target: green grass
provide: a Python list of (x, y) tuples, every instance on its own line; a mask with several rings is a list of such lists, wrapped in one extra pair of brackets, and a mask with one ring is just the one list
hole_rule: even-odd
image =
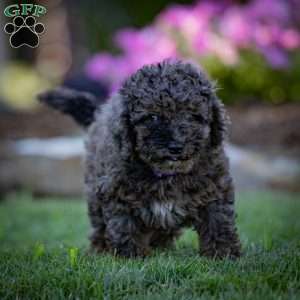
[(21, 194), (10, 197), (0, 204), (0, 299), (165, 299), (300, 299), (300, 195), (265, 192), (239, 194), (237, 203), (238, 223), (245, 254), (239, 261), (213, 261), (197, 256), (197, 238), (194, 232), (188, 230), (178, 242), (175, 250), (154, 253), (154, 255), (145, 259), (127, 260), (113, 257), (109, 255), (97, 256), (86, 255), (88, 224), (85, 202), (53, 199), (32, 200), (29, 195)]

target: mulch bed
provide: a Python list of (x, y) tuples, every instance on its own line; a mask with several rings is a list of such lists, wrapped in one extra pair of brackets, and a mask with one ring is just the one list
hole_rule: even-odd
[(287, 154), (299, 156), (300, 152), (300, 104), (286, 104), (284, 105), (271, 106), (265, 105), (255, 105), (230, 107), (229, 112), (232, 123), (230, 140), (237, 145), (254, 146), (262, 150), (266, 150), (283, 151)]

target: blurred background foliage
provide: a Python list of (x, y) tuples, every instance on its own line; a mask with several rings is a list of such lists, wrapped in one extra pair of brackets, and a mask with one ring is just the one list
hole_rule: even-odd
[[(171, 4), (155, 13), (155, 8), (150, 9), (154, 14), (151, 21), (139, 29), (131, 27), (116, 31), (111, 40), (113, 44), (106, 43), (110, 52), (101, 52), (88, 61), (86, 71), (92, 78), (104, 80), (109, 84), (112, 90), (116, 89), (126, 77), (144, 64), (153, 62), (170, 57), (185, 58), (193, 61), (206, 69), (209, 74), (218, 81), (220, 88), (220, 95), (225, 102), (232, 103), (247, 100), (264, 101), (274, 103), (279, 103), (293, 101), (299, 101), (300, 88), (298, 84), (300, 69), (299, 47), (300, 43), (299, 24), (299, 17), (294, 12), (300, 9), (300, 2), (291, 0), (287, 1), (275, 0), (252, 0), (243, 2), (235, 1), (197, 1), (192, 4)], [(133, 25), (140, 25), (144, 23), (139, 18), (135, 18), (131, 15)], [(158, 7), (165, 7), (160, 0)], [(151, 16), (145, 13), (145, 20)]]
[[(56, 85), (74, 74), (84, 72), (87, 77), (107, 86), (110, 91), (116, 90), (125, 78), (143, 65), (167, 58), (182, 58), (190, 60), (204, 68), (218, 83), (220, 96), (225, 103), (264, 102), (273, 104), (291, 102), (299, 102), (300, 55), (299, 50), (300, 41), (299, 0), (258, 0), (240, 1), (228, 0), (212, 1), (204, 0), (192, 1), (180, 0), (175, 3), (169, 0), (143, 1), (118, 0), (106, 1), (37, 0), (32, 2), (46, 6), (48, 11), (46, 15), (40, 19), (46, 26), (46, 33), (42, 36), (40, 46), (34, 50), (27, 47), (12, 50), (8, 44), (6, 35), (2, 32), (0, 51), (1, 68), (0, 73), (0, 97), (8, 104), (18, 108), (31, 107), (34, 102), (33, 93), (52, 85)], [(11, 88), (7, 81), (24, 88), (16, 90)], [(3, 1), (3, 8), (14, 1)], [(3, 23), (9, 20), (3, 17)]]
[(15, 62), (7, 65), (0, 73), (0, 88), (3, 99), (7, 105), (11, 105), (17, 109), (23, 109), (36, 107), (38, 103), (36, 100), (36, 94), (50, 87), (50, 82), (40, 76), (36, 69), (33, 68), (27, 64), (20, 62)]
[[(152, 22), (156, 15), (167, 6), (175, 2), (171, 0), (161, 0), (151, 1), (143, 0), (139, 1), (125, 0), (110, 1), (100, 0), (79, 1), (74, 8), (74, 1), (71, 0), (66, 2), (69, 7), (73, 6), (73, 12), (75, 13), (79, 11), (82, 13), (79, 17), (85, 25), (85, 35), (88, 48), (93, 52), (99, 51), (99, 49), (105, 49), (116, 53), (120, 50), (115, 46), (111, 37), (119, 28), (130, 26), (140, 28)], [(190, 0), (177, 0), (176, 4), (190, 4), (194, 2)]]
[(291, 65), (289, 68), (272, 68), (258, 53), (244, 50), (241, 54), (241, 62), (236, 66), (227, 66), (215, 58), (208, 59), (202, 62), (206, 70), (207, 69), (213, 78), (217, 78), (220, 86), (219, 95), (224, 102), (230, 104), (237, 104), (243, 102), (264, 102), (272, 104), (277, 104), (291, 102), (300, 102), (300, 86), (299, 82), (300, 76), (300, 53), (294, 53), (290, 55)]

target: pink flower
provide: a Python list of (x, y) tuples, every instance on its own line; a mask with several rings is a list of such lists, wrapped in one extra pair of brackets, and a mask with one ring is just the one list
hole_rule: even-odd
[(176, 45), (174, 41), (162, 31), (155, 27), (147, 27), (141, 30), (128, 29), (122, 30), (116, 33), (115, 38), (116, 43), (125, 53), (130, 54), (137, 56), (146, 52), (151, 52), (158, 53), (162, 56), (171, 56), (176, 55)]
[(256, 19), (258, 19), (266, 21), (277, 22), (279, 21), (283, 23), (287, 23), (289, 20), (290, 14), (289, 10), (288, 1), (284, 0), (255, 0), (251, 2), (250, 2), (247, 7), (247, 12), (251, 18)]
[(93, 79), (98, 80), (102, 80), (109, 84), (113, 83), (115, 81), (120, 81), (130, 73), (129, 66), (127, 62), (122, 57), (118, 56), (113, 56), (107, 53), (100, 53), (91, 58), (88, 62), (85, 67), (85, 71), (88, 76)]
[(211, 42), (209, 46), (209, 51), (207, 52), (215, 55), (226, 65), (233, 65), (237, 63), (239, 58), (238, 51), (230, 41), (221, 37), (216, 34), (212, 34), (214, 35), (211, 35)]
[(293, 49), (299, 48), (300, 44), (300, 33), (293, 29), (289, 29), (282, 32), (280, 39), (280, 44), (285, 48), (290, 50)]
[(282, 50), (277, 47), (265, 47), (267, 48), (262, 48), (261, 51), (267, 60), (271, 65), (272, 67), (277, 68), (287, 68), (289, 65), (289, 60), (287, 54)]
[(300, 33), (292, 24), (293, 20), (292, 15), (292, 7), (299, 7), (298, 0), (253, 0), (243, 5), (235, 4), (230, 0), (210, 1), (200, 0), (194, 5), (174, 5), (161, 12), (154, 22), (149, 26), (140, 29), (126, 28), (117, 32), (114, 38), (116, 46), (120, 48), (121, 54), (117, 56), (104, 52), (93, 56), (86, 65), (85, 71), (91, 78), (104, 80), (114, 90), (118, 88), (125, 78), (144, 65), (160, 61), (167, 58), (178, 58), (183, 57), (187, 59), (194, 58), (198, 60), (214, 54), (224, 65), (234, 65), (239, 62), (241, 50), (259, 51), (265, 58), (271, 67), (284, 68), (288, 66), (288, 50), (293, 50), (300, 47)]
[(195, 15), (198, 17), (199, 21), (203, 21), (207, 23), (213, 19), (215, 18), (219, 18), (229, 6), (228, 5), (228, 1), (221, 1), (223, 0), (217, 1), (205, 1), (201, 0), (203, 1), (198, 1), (193, 10)]
[(142, 30), (136, 30), (131, 28), (127, 28), (119, 31), (116, 33), (114, 39), (117, 46), (121, 49), (126, 52), (139, 52), (143, 50), (146, 46), (148, 41), (151, 37), (153, 34), (151, 30), (151, 28), (146, 28)]
[(108, 76), (108, 71), (114, 64), (115, 59), (114, 58), (111, 54), (103, 52), (95, 55), (90, 58), (85, 67), (85, 71), (87, 75), (91, 78), (96, 80), (102, 78), (104, 78)]
[(193, 38), (192, 45), (193, 49), (195, 50), (198, 55), (207, 55), (210, 47), (210, 36), (209, 32), (205, 31), (201, 32), (200, 31), (194, 39)]
[(191, 12), (191, 7), (182, 5), (174, 5), (170, 7), (169, 7), (158, 16), (157, 21), (168, 25), (175, 28), (181, 28), (186, 19), (190, 18)]
[(274, 37), (274, 32), (275, 32), (270, 26), (262, 24), (257, 24), (253, 29), (254, 43), (255, 41), (256, 45), (265, 47), (266, 46), (273, 45), (276, 40)]
[(208, 21), (213, 16), (212, 11), (208, 6), (201, 5), (196, 5), (195, 7), (191, 6), (176, 5), (169, 8), (164, 12), (159, 15), (157, 19), (157, 24), (162, 27), (166, 26), (167, 28), (172, 30), (177, 33), (180, 33), (183, 38), (190, 44), (192, 44), (194, 39), (201, 33), (207, 31)]
[(143, 65), (161, 61), (161, 60), (178, 56), (177, 55), (176, 50), (176, 45), (174, 41), (162, 31), (154, 27), (148, 27), (141, 30), (127, 29), (117, 32), (115, 39), (116, 44), (123, 50), (123, 54), (118, 56), (113, 56), (107, 53), (100, 53), (91, 58), (87, 64), (85, 70), (89, 77), (105, 81), (110, 87), (112, 91), (117, 89), (120, 86), (124, 79), (130, 75)]
[(224, 16), (220, 21), (219, 27), (222, 34), (227, 38), (233, 41), (237, 45), (243, 47), (249, 46), (249, 45), (252, 40), (252, 34), (254, 25), (252, 20), (245, 14), (244, 9), (236, 6), (230, 8), (225, 12)]

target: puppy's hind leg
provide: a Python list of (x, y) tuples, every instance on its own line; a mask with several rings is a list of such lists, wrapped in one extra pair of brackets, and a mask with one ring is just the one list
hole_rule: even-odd
[(107, 250), (107, 244), (105, 238), (105, 233), (106, 227), (103, 219), (103, 215), (101, 207), (93, 203), (89, 203), (88, 205), (88, 209), (90, 220), (92, 227), (92, 231), (89, 237), (90, 241), (90, 248), (91, 252), (101, 253)]

